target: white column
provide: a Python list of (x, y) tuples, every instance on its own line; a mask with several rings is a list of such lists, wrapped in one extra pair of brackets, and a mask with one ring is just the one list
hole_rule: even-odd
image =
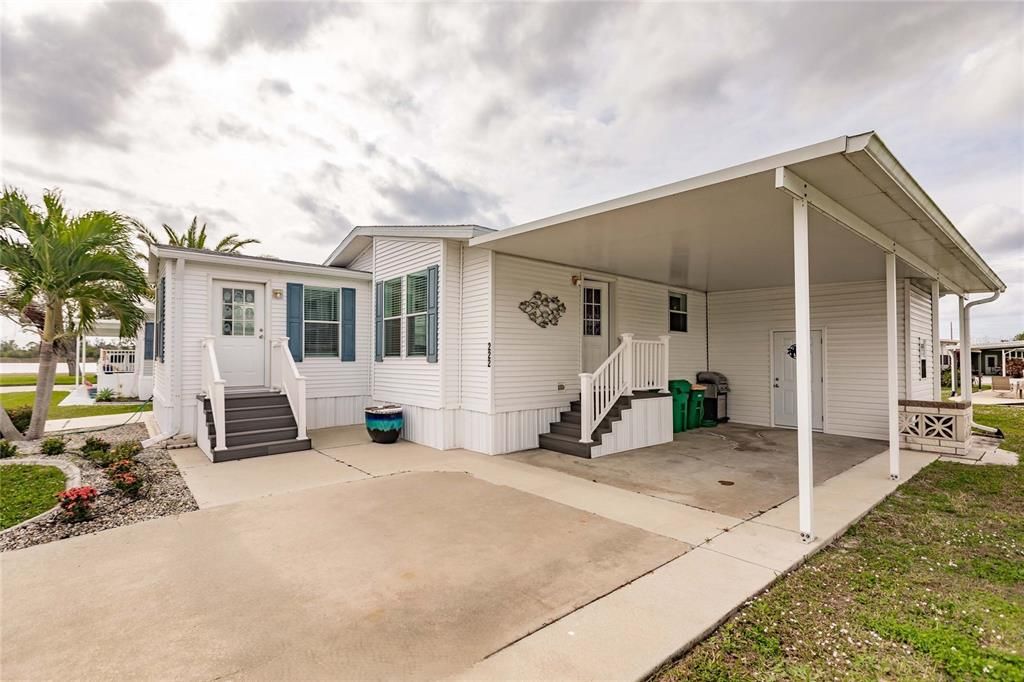
[(794, 230), (793, 235), (794, 257), (794, 287), (797, 387), (797, 422), (799, 525), (801, 538), (804, 542), (811, 542), (814, 538), (812, 523), (813, 499), (812, 395), (811, 371), (811, 357), (812, 353), (809, 294), (809, 258), (808, 205), (804, 199), (794, 199)]
[(1006, 375), (1007, 350), (1002, 350), (1002, 355), (1001, 374), (1004, 378)]
[(960, 337), (960, 396), (962, 402), (970, 402), (973, 387), (972, 382), (972, 367), (969, 322), (969, 316), (965, 307), (965, 297), (961, 296), (958, 303), (959, 311)]
[(889, 461), (890, 479), (898, 480), (900, 472), (899, 449), (898, 386), (898, 357), (896, 279), (896, 257), (894, 253), (886, 253), (886, 310), (887, 332), (887, 388), (889, 447)]
[(668, 391), (670, 357), (670, 341), (671, 337), (668, 335), (663, 335), (660, 337), (661, 345), (661, 367), (662, 373), (660, 379), (660, 386), (659, 391), (666, 394)]
[(932, 357), (933, 391), (933, 400), (941, 401), (941, 345), (939, 325), (940, 283), (936, 280), (932, 280), (931, 285), (932, 319)]
[(623, 333), (620, 337), (623, 348), (622, 353), (625, 386), (623, 395), (630, 396), (634, 395), (635, 379), (633, 333)]
[(580, 443), (589, 443), (593, 442), (592, 438), (593, 426), (594, 402), (593, 387), (593, 374), (587, 373), (580, 373), (581, 396), (580, 400), (581, 406), (581, 432)]
[(956, 359), (957, 355), (954, 351), (950, 350), (949, 354), (951, 375), (951, 395), (956, 395), (957, 391), (957, 373), (958, 371)]

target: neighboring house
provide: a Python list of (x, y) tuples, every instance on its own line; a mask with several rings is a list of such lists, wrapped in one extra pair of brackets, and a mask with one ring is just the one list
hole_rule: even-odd
[(671, 399), (664, 393), (668, 379), (693, 379), (699, 370), (718, 370), (730, 380), (729, 415), (737, 423), (798, 428), (801, 491), (810, 489), (811, 430), (889, 440), (892, 474), (898, 477), (899, 399), (939, 400), (938, 297), (1002, 291), (1006, 287), (873, 133), (833, 140), (500, 231), (474, 226), (390, 226), (353, 228), (321, 265), (156, 246), (150, 250), (150, 273), (158, 289), (154, 410), (162, 432), (194, 434), (214, 461), (305, 447), (306, 429), (360, 423), (364, 406), (391, 402), (404, 407), (406, 439), (440, 449), (461, 448), (494, 455), (540, 446), (595, 457), (672, 440)]
[[(971, 372), (973, 376), (1006, 376), (1006, 362), (1012, 358), (1024, 359), (1024, 341), (1002, 341), (996, 342), (971, 344)], [(944, 350), (943, 367), (947, 369), (951, 366), (952, 357), (959, 354), (960, 350), (959, 340), (942, 340)]]

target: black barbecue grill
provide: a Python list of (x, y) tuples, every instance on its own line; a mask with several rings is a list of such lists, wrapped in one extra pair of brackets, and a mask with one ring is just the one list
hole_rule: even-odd
[(728, 380), (724, 374), (714, 371), (702, 371), (697, 373), (696, 378), (697, 383), (704, 384), (706, 388), (704, 401), (704, 419), (716, 421), (720, 423), (728, 422), (727, 400), (729, 391)]

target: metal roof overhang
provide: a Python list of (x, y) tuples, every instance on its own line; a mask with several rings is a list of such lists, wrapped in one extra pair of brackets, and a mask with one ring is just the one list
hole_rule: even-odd
[[(793, 277), (793, 194), (811, 192), (810, 231), (810, 274), (812, 283), (836, 283), (885, 279), (883, 249), (898, 253), (898, 277), (939, 278), (945, 291), (967, 293), (1002, 291), (1006, 287), (892, 155), (874, 132), (856, 136), (839, 138), (475, 238), (469, 244), (509, 254), (702, 291), (727, 291), (792, 285)], [(786, 168), (785, 187), (776, 169)]]

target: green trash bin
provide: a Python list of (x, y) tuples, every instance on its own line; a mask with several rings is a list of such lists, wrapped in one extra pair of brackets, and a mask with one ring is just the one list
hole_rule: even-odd
[(673, 404), (673, 432), (678, 433), (686, 430), (687, 424), (687, 415), (690, 397), (690, 390), (691, 384), (686, 380), (670, 380), (668, 383), (669, 391), (672, 396)]
[(706, 386), (702, 384), (693, 384), (691, 387), (687, 419), (687, 424), (690, 429), (700, 427), (703, 420), (704, 412), (704, 398)]

